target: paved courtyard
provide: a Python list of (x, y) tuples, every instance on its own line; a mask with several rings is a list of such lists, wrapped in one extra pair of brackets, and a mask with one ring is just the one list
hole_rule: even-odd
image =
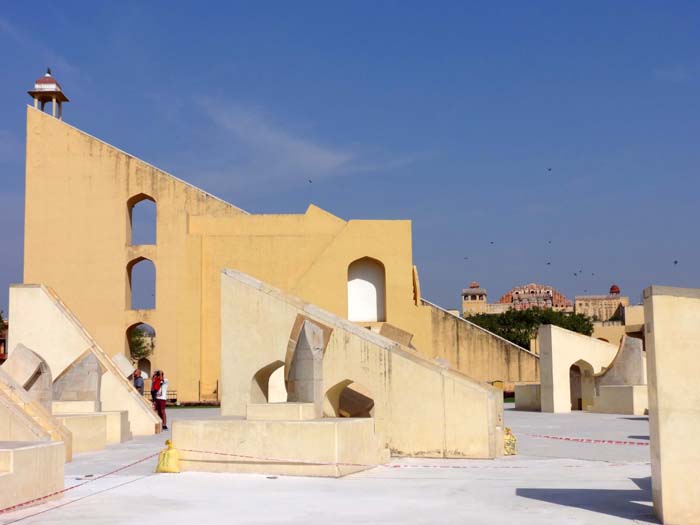
[[(564, 415), (517, 412), (506, 404), (506, 421), (518, 438), (519, 455), (493, 461), (416, 459), (395, 459), (388, 465), (339, 479), (281, 477), (235, 474), (185, 473), (175, 475), (153, 474), (156, 460), (152, 458), (86, 484), (86, 482), (158, 452), (168, 434), (139, 439), (95, 453), (78, 454), (66, 468), (66, 486), (77, 486), (57, 500), (10, 513), (0, 514), (0, 523), (89, 525), (155, 523), (173, 524), (272, 523), (417, 523), (505, 524), (512, 525), (657, 523), (652, 514), (647, 417), (575, 413)], [(168, 419), (210, 417), (217, 414), (217, 409), (172, 409)]]

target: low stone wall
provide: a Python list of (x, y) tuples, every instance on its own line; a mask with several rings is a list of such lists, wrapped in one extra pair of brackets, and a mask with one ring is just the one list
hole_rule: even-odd
[(429, 349), (417, 349), (427, 358), (444, 360), (451, 368), (474, 379), (489, 383), (502, 382), (506, 391), (513, 392), (515, 383), (524, 382), (539, 382), (539, 356), (494, 334), (463, 318), (453, 314), (422, 298), (422, 306), (429, 309), (432, 343)]
[(0, 444), (0, 509), (1, 509), (61, 490), (64, 486), (64, 470), (65, 452), (63, 442), (45, 442), (39, 443), (12, 442)]

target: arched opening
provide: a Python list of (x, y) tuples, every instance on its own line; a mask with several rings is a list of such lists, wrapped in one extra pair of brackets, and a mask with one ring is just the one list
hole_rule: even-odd
[(569, 370), (570, 390), (571, 410), (575, 411), (585, 410), (593, 404), (594, 392), (595, 385), (594, 378), (594, 371), (592, 365), (583, 360), (579, 360), (571, 366)]
[(150, 196), (142, 193), (133, 197), (127, 201), (128, 223), (127, 241), (129, 245), (137, 245), (156, 244), (157, 216), (157, 210), (155, 200)]
[(386, 320), (386, 290), (384, 265), (379, 261), (368, 256), (355, 261), (349, 265), (347, 281), (348, 291), (348, 320), (356, 322), (382, 322)]
[(374, 417), (374, 400), (369, 389), (363, 385), (350, 380), (345, 380), (330, 388), (326, 393), (324, 400), (324, 407), (323, 409), (325, 417)]
[[(281, 377), (283, 389), (284, 387), (284, 361), (278, 360), (263, 367), (256, 372), (251, 381), (250, 402), (255, 403), (279, 402), (281, 395), (279, 382), (280, 378), (279, 372), (273, 379), (273, 375), (282, 367), (282, 373)], [(282, 401), (286, 401), (286, 390)], [(278, 401), (272, 401), (274, 399)]]
[(142, 257), (140, 257), (128, 263), (127, 268), (127, 297), (126, 303), (131, 310), (143, 310), (154, 309), (156, 305), (156, 271), (154, 263), (150, 260)]
[(145, 323), (136, 323), (129, 327), (126, 332), (126, 343), (129, 357), (133, 363), (136, 363), (138, 368), (147, 373), (150, 378), (151, 367), (150, 358), (155, 350), (156, 340), (156, 333), (153, 327)]
[(140, 358), (137, 363), (137, 367), (142, 373), (142, 377), (145, 379), (149, 379), (151, 376), (151, 363), (150, 359), (146, 358)]
[(284, 375), (284, 368), (283, 366), (276, 369), (270, 376), (268, 383), (268, 395), (267, 399), (269, 403), (278, 403), (287, 402), (287, 392)]

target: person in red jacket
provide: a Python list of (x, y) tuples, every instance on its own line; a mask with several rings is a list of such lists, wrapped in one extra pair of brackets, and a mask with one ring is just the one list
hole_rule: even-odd
[(151, 388), (151, 393), (153, 405), (154, 410), (157, 410), (156, 401), (157, 395), (159, 390), (160, 390), (162, 378), (161, 377), (161, 373), (158, 369), (154, 374), (152, 379)]

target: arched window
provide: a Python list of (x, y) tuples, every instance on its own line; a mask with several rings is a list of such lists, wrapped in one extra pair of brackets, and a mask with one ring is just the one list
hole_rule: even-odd
[(149, 358), (155, 350), (156, 333), (153, 327), (145, 323), (137, 323), (126, 329), (126, 342), (129, 356), (134, 363), (137, 363), (137, 367), (146, 372), (150, 375), (150, 362)]
[(127, 201), (128, 217), (128, 229), (127, 242), (131, 245), (144, 245), (156, 244), (156, 217), (157, 213), (155, 200), (148, 195), (142, 193), (135, 196)]
[(348, 290), (348, 320), (358, 322), (382, 322), (386, 320), (386, 308), (385, 303), (386, 299), (385, 270), (384, 265), (376, 259), (365, 257), (355, 261), (349, 265), (347, 282)]
[(127, 268), (127, 304), (129, 309), (136, 310), (141, 310), (154, 309), (156, 304), (156, 271), (155, 266), (152, 261), (143, 257), (140, 257), (128, 263)]

